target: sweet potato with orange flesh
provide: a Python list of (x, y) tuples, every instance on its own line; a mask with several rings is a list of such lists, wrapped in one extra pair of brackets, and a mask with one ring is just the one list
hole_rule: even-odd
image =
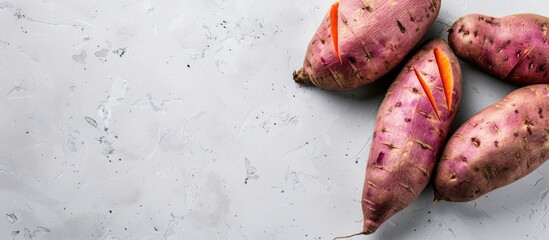
[[(351, 89), (375, 81), (395, 67), (412, 49), (420, 40), (437, 17), (440, 7), (440, 0), (408, 0), (404, 1), (366, 0), (341, 0), (337, 7), (337, 22), (330, 17), (335, 10), (333, 6), (323, 20), (320, 26), (309, 44), (302, 69), (294, 72), (293, 77), (296, 82), (306, 84), (312, 84), (324, 89), (336, 90)], [(332, 33), (332, 21), (337, 23), (337, 35)]]
[[(441, 151), (460, 102), (461, 92), (461, 71), (458, 60), (445, 41), (439, 38), (435, 38), (422, 46), (406, 65), (389, 89), (380, 107), (377, 118), (367, 166), (362, 198), (362, 205), (364, 216), (363, 234), (370, 234), (377, 230), (380, 225), (393, 215), (407, 206), (418, 197), (429, 181), (433, 169)], [(448, 89), (452, 95), (451, 109), (447, 108), (445, 93), (438, 65), (446, 63), (435, 61), (435, 49), (445, 55), (450, 60), (441, 68), (449, 70), (450, 74), (445, 75), (452, 77), (453, 89)], [(424, 91), (420, 79), (425, 81), (427, 89), (431, 92), (439, 113), (440, 119), (436, 117), (435, 109), (431, 104), (427, 91)], [(416, 75), (415, 68), (422, 78)]]
[(549, 83), (549, 53), (548, 30), (549, 18), (534, 14), (519, 14), (496, 18), (479, 14), (471, 14), (458, 19), (449, 30), (448, 40), (451, 47), (459, 58), (474, 65), (500, 79), (515, 83), (528, 85), (532, 84)]
[(448, 141), (437, 168), (434, 182), (435, 194), (435, 199), (451, 201), (471, 201), (495, 189), (509, 184), (533, 171), (549, 158), (549, 84), (538, 84), (524, 87), (514, 91), (499, 102), (479, 112), (460, 127)]

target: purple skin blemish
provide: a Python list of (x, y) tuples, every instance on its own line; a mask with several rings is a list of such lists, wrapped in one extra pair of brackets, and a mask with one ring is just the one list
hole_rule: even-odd
[(376, 164), (381, 165), (383, 165), (384, 161), (385, 154), (384, 152), (380, 152), (376, 160)]
[(326, 64), (326, 60), (322, 57), (320, 57), (321, 62), (324, 64)]

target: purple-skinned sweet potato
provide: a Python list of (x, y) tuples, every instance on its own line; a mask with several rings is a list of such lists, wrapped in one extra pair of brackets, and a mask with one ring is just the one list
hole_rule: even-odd
[(525, 85), (545, 83), (549, 83), (549, 53), (548, 30), (549, 18), (534, 14), (519, 14), (496, 18), (479, 14), (472, 14), (459, 18), (449, 29), (448, 42), (459, 58), (473, 65), (498, 78), (506, 81)]
[[(303, 66), (300, 70), (294, 72), (293, 77), (296, 82), (306, 84), (312, 84), (324, 89), (335, 90), (351, 89), (375, 81), (399, 64), (420, 40), (437, 17), (440, 7), (440, 0), (418, 0), (396, 1), (374, 0), (341, 0), (338, 4), (334, 4), (322, 22), (309, 44)], [(335, 22), (331, 16), (338, 16)]]
[(523, 87), (512, 92), (499, 102), (492, 105), (478, 113), (462, 125), (449, 140), (446, 146), (436, 170), (434, 184), (436, 200), (456, 201), (460, 202), (473, 200), (493, 190), (511, 183), (527, 175), (545, 162), (549, 156), (549, 84), (540, 84)]
[[(424, 44), (407, 63), (389, 89), (380, 107), (377, 117), (367, 166), (362, 198), (362, 207), (364, 215), (364, 224), (362, 234), (370, 234), (377, 230), (379, 226), (389, 218), (413, 202), (419, 195), (428, 183), (434, 167), (439, 156), (460, 102), (461, 94), (461, 69), (457, 59), (446, 42), (438, 37)], [(448, 95), (451, 100), (447, 103)]]

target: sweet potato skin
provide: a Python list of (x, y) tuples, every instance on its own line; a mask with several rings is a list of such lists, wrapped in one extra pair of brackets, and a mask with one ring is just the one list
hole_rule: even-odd
[(497, 188), (507, 185), (528, 174), (544, 163), (549, 156), (549, 84), (540, 84), (523, 87), (512, 92), (499, 102), (492, 105), (478, 113), (462, 125), (449, 140), (437, 168), (434, 182), (435, 194), (435, 199), (460, 202), (473, 200)]
[[(461, 70), (457, 59), (450, 49), (446, 42), (439, 38), (435, 38), (423, 45), (409, 61), (390, 87), (380, 107), (377, 117), (367, 166), (362, 198), (362, 207), (364, 215), (364, 234), (373, 233), (385, 221), (390, 217), (407, 206), (415, 199), (425, 187), (429, 181), (431, 174), (459, 105), (461, 94)], [(454, 82), (454, 87), (452, 93), (452, 110), (447, 109), (443, 87), (434, 54), (434, 48), (439, 48), (447, 55), (450, 60)], [(432, 91), (440, 112), (441, 121), (436, 117), (433, 109), (413, 69), (414, 67), (420, 72)]]
[(351, 89), (375, 81), (396, 66), (412, 49), (420, 40), (437, 17), (440, 7), (440, 0), (419, 0), (397, 1), (373, 0), (346, 0), (340, 2), (339, 7), (338, 32), (340, 60), (336, 55), (331, 34), (329, 14), (327, 14), (309, 44), (302, 69), (294, 72), (294, 80), (299, 83), (312, 84), (324, 89), (335, 90)]
[(459, 58), (474, 65), (497, 78), (510, 82), (525, 85), (549, 83), (549, 66), (545, 67), (549, 59), (548, 25), (549, 18), (534, 14), (521, 14), (511, 15), (499, 18), (478, 14), (472, 14), (459, 18), (449, 29), (448, 42)]

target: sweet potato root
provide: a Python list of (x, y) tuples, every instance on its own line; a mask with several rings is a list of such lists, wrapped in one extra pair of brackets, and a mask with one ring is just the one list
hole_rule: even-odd
[(531, 172), (546, 161), (549, 155), (549, 84), (540, 84), (524, 87), (514, 91), (499, 102), (479, 112), (460, 127), (449, 140), (446, 146), (437, 168), (434, 184), (435, 190), (435, 199), (451, 201), (471, 201), (495, 189), (509, 184)]
[[(449, 47), (441, 38), (436, 38), (424, 44), (406, 65), (389, 89), (381, 105), (377, 116), (375, 128), (367, 166), (362, 198), (362, 205), (364, 216), (363, 234), (370, 234), (377, 230), (380, 225), (390, 217), (407, 206), (418, 197), (429, 181), (432, 171), (441, 151), (451, 124), (455, 116), (461, 98), (461, 71), (458, 60)], [(447, 104), (445, 91), (452, 95), (451, 103)], [(435, 56), (435, 51), (442, 58), (448, 61), (438, 60)], [(444, 69), (445, 73), (441, 73), (439, 69)], [(445, 88), (451, 85), (451, 89)], [(451, 109), (446, 108), (451, 105)]]
[[(412, 49), (419, 41), (437, 17), (440, 7), (440, 0), (418, 0), (396, 1), (372, 0), (342, 0), (338, 4), (334, 4), (326, 16), (309, 44), (302, 69), (294, 72), (293, 76), (296, 83), (313, 84), (321, 88), (333, 90), (350, 89), (375, 81), (396, 66)], [(337, 15), (337, 19), (332, 18)]]
[(520, 14), (497, 18), (479, 14), (471, 14), (458, 19), (449, 30), (448, 42), (459, 58), (474, 65), (496, 77), (507, 81), (526, 85), (544, 83), (549, 83), (549, 65), (545, 68), (549, 61), (548, 25), (549, 18), (533, 14)]

